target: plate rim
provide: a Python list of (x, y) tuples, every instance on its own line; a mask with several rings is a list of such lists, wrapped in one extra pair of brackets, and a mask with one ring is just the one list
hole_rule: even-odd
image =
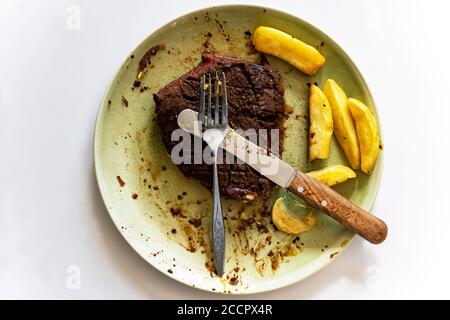
[[(221, 9), (241, 7), (263, 10), (269, 10), (289, 17), (298, 20), (306, 25), (319, 35), (324, 37), (330, 41), (344, 58), (346, 59), (358, 78), (359, 82), (363, 83), (367, 95), (373, 104), (373, 110), (378, 120), (380, 140), (383, 141), (382, 128), (381, 120), (375, 100), (368, 85), (359, 69), (349, 55), (343, 50), (341, 46), (328, 35), (308, 21), (295, 15), (271, 6), (240, 3), (216, 5), (197, 8), (174, 18), (153, 30), (130, 51), (108, 83), (101, 99), (99, 108), (96, 115), (93, 139), (93, 152), (95, 176), (97, 184), (103, 203), (108, 214), (117, 230), (133, 250), (146, 262), (152, 267), (159, 271), (164, 275), (191, 288), (220, 295), (240, 295), (259, 294), (287, 287), (300, 282), (323, 269), (337, 258), (330, 259), (326, 257), (324, 252), (319, 258), (309, 264), (311, 269), (301, 275), (302, 276), (288, 275), (291, 279), (275, 278), (271, 281), (276, 283), (268, 288), (245, 291), (230, 292), (214, 291), (205, 287), (199, 286), (194, 287), (189, 283), (178, 277), (174, 274), (167, 273), (156, 264), (147, 259), (134, 245), (132, 241), (126, 237), (124, 233), (120, 232), (120, 227), (118, 222), (112, 212), (114, 209), (109, 207), (106, 200), (108, 198), (106, 188), (101, 181), (100, 174), (101, 170), (100, 166), (99, 151), (101, 125), (107, 105), (107, 99), (118, 76), (124, 67), (130, 55), (145, 42), (151, 37), (175, 22), (196, 13), (200, 13), (212, 9)], [(378, 156), (377, 165), (380, 171), (379, 176), (373, 187), (373, 199), (366, 208), (366, 210), (371, 210), (376, 202), (383, 176), (384, 166), (384, 149)], [(356, 234), (348, 229), (336, 242), (346, 240), (347, 244), (339, 251), (339, 255), (352, 243), (355, 238)]]

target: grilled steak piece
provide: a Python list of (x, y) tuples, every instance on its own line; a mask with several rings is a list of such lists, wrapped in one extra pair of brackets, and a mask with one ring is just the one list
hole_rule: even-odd
[[(224, 71), (226, 76), (229, 110), (229, 124), (231, 128), (245, 130), (253, 128), (256, 132), (260, 129), (281, 129), (285, 108), (283, 96), (284, 92), (279, 73), (269, 66), (247, 61), (205, 53), (202, 57), (202, 61), (196, 68), (169, 84), (153, 96), (156, 104), (156, 119), (161, 131), (163, 141), (169, 153), (178, 142), (171, 140), (172, 131), (178, 129), (177, 116), (183, 109), (188, 108), (198, 111), (199, 101), (199, 79), (202, 73), (212, 70)], [(227, 163), (219, 165), (219, 178), (221, 193), (234, 199), (251, 200), (257, 197), (267, 198), (271, 194), (275, 187), (273, 183), (245, 164), (238, 164), (235, 157), (233, 164)], [(185, 175), (200, 180), (207, 188), (212, 188), (212, 166), (204, 164), (182, 164), (178, 166)], [(194, 157), (194, 149), (191, 153)]]

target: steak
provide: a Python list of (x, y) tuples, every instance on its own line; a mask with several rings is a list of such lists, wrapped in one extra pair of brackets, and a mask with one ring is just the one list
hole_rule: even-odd
[[(171, 141), (171, 133), (178, 128), (177, 117), (182, 110), (187, 108), (199, 111), (199, 79), (202, 74), (209, 71), (223, 71), (226, 75), (229, 110), (229, 126), (235, 129), (256, 129), (281, 129), (285, 111), (284, 97), (284, 90), (279, 73), (266, 64), (259, 64), (252, 62), (208, 53), (204, 53), (200, 64), (192, 70), (169, 84), (153, 96), (156, 106), (156, 120), (160, 130), (163, 142), (169, 154), (178, 141)], [(237, 163), (236, 157), (232, 163), (224, 163), (219, 165), (218, 169), (221, 194), (235, 199), (246, 200), (252, 200), (257, 197), (266, 198), (273, 192), (275, 185), (246, 164)], [(197, 179), (208, 188), (212, 189), (212, 166), (205, 163), (200, 164), (180, 164), (179, 167), (186, 176)], [(194, 149), (191, 156), (194, 157)]]

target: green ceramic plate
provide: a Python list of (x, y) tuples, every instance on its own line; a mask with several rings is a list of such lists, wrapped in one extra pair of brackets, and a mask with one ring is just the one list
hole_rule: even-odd
[[(108, 87), (99, 110), (95, 133), (95, 166), (99, 187), (108, 211), (121, 234), (143, 258), (164, 274), (190, 286), (205, 290), (224, 293), (256, 293), (282, 287), (305, 278), (329, 263), (342, 251), (352, 238), (353, 234), (326, 216), (316, 212), (319, 222), (317, 228), (298, 237), (289, 236), (275, 230), (261, 203), (245, 204), (223, 199), (223, 206), (226, 214), (227, 246), (226, 274), (221, 280), (211, 273), (211, 248), (209, 238), (211, 203), (211, 193), (195, 181), (186, 179), (172, 163), (162, 143), (154, 119), (154, 104), (152, 94), (199, 63), (201, 51), (214, 51), (220, 54), (254, 60), (258, 57), (249, 45), (248, 31), (253, 32), (259, 24), (274, 27), (289, 33), (318, 48), (328, 60), (314, 77), (305, 76), (288, 64), (274, 57), (268, 57), (269, 62), (281, 73), (286, 91), (285, 100), (294, 109), (286, 124), (283, 159), (299, 169), (306, 171), (332, 164), (347, 163), (335, 141), (333, 141), (330, 159), (310, 164), (306, 161), (307, 147), (308, 82), (317, 82), (321, 88), (329, 77), (340, 83), (348, 95), (362, 100), (376, 113), (376, 109), (368, 88), (361, 75), (350, 59), (332, 39), (311, 25), (296, 17), (272, 9), (243, 5), (231, 5), (209, 8), (191, 13), (172, 21), (150, 35), (129, 55)], [(339, 185), (336, 189), (366, 210), (370, 210), (376, 196), (382, 173), (382, 154), (371, 176), (359, 173), (357, 178)], [(165, 49), (154, 55), (142, 81), (141, 90), (133, 87), (138, 71), (139, 60), (149, 49), (158, 44), (165, 44)], [(309, 210), (301, 207), (297, 199), (290, 202), (300, 215)]]

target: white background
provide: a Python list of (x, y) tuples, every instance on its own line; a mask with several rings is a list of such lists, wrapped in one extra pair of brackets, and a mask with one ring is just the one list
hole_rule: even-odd
[[(94, 123), (100, 101), (108, 82), (129, 52), (157, 27), (191, 10), (226, 1), (105, 1), (42, 1), (2, 1), (0, 8), (0, 298), (224, 298), (222, 296), (201, 292), (178, 283), (159, 273), (138, 256), (115, 229), (102, 203), (94, 177), (92, 148)], [(383, 126), (385, 163), (383, 179), (374, 212), (388, 222), (390, 233), (386, 242), (377, 247), (358, 239), (328, 267), (304, 281), (274, 292), (244, 297), (269, 299), (380, 298), (450, 298), (450, 253), (449, 167), (450, 163), (450, 48), (448, 35), (450, 24), (448, 1), (293, 1), (256, 1), (294, 14), (317, 26), (337, 41), (354, 60), (367, 80), (377, 103)], [(81, 289), (72, 291), (66, 285), (68, 268), (72, 265), (79, 266), (81, 273)], [(80, 29), (67, 28), (68, 8), (77, 4), (81, 14)]]

